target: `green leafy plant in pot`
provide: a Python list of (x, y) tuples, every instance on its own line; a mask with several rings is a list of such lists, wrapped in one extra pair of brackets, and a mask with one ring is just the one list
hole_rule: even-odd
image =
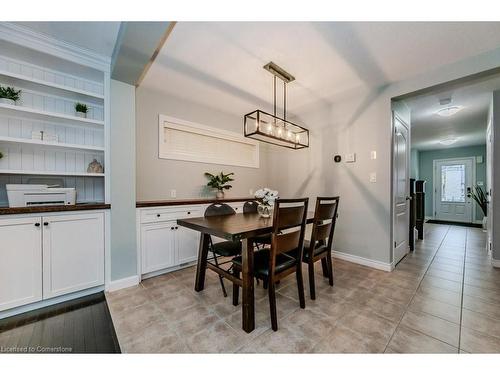
[(88, 106), (86, 104), (80, 103), (79, 102), (75, 104), (75, 108), (76, 114), (79, 118), (80, 117), (86, 118), (88, 110)]
[(0, 86), (0, 103), (15, 105), (16, 103), (20, 98), (21, 90), (17, 90), (16, 91), (14, 87), (6, 87)]
[(488, 205), (488, 202), (487, 197), (485, 193), (480, 186), (476, 185), (475, 185), (473, 189), (469, 194), (469, 195), (478, 205), (481, 209), (484, 215), (483, 220), (483, 229), (486, 229)]
[(224, 190), (229, 190), (233, 186), (227, 183), (235, 180), (230, 177), (234, 175), (234, 173), (223, 174), (225, 173), (221, 172), (218, 174), (214, 175), (210, 173), (206, 172), (205, 175), (209, 180), (207, 186), (214, 189), (218, 189), (216, 195), (217, 199), (224, 199)]

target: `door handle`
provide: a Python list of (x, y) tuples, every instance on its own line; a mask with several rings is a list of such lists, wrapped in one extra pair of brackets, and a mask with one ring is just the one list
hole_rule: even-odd
[(406, 199), (408, 201), (412, 200), (413, 198), (410, 196), (406, 196), (405, 200)]
[(44, 226), (48, 226), (50, 224), (48, 222), (44, 222), (43, 224)]
[(35, 225), (34, 223), (35, 227), (40, 227), (40, 223), (35, 223)]

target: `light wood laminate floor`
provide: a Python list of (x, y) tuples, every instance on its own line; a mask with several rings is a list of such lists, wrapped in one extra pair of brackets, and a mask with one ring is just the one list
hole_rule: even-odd
[[(209, 352), (228, 353), (236, 352), (251, 353), (477, 353), (500, 352), (500, 271), (491, 266), (485, 247), (485, 234), (479, 229), (426, 223), (426, 239), (390, 273), (334, 259), (335, 285), (331, 288), (321, 274), (321, 266), (317, 265), (317, 301), (310, 301), (306, 282), (306, 309), (300, 309), (294, 276), (290, 277), (278, 285), (278, 306), (279, 329), (276, 333), (271, 330), (267, 291), (256, 285), (256, 329), (249, 335), (241, 330), (241, 309), (231, 305), (231, 297), (223, 298), (216, 275), (207, 270), (206, 290), (197, 294), (193, 289), (195, 267), (145, 280), (138, 286), (107, 294), (107, 298), (122, 352), (205, 353)], [(227, 289), (231, 290), (230, 283), (226, 281)]]

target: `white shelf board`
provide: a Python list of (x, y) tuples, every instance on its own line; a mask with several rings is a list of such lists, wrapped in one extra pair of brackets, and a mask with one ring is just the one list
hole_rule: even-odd
[(0, 136), (0, 142), (5, 142), (21, 144), (39, 145), (41, 146), (62, 148), (75, 150), (80, 150), (97, 151), (104, 152), (104, 147), (86, 145), (72, 144), (51, 142), (47, 142), (39, 140), (34, 139), (22, 138)]
[(0, 104), (0, 110), (8, 114), (15, 115), (23, 115), (23, 117), (28, 117), (34, 119), (38, 119), (45, 118), (57, 121), (58, 122), (66, 124), (70, 123), (71, 124), (81, 126), (90, 126), (99, 128), (104, 127), (104, 121), (90, 119), (84, 118), (46, 111), (25, 107), (1, 103)]
[(96, 173), (76, 172), (72, 172), (50, 171), (46, 171), (24, 170), (18, 170), (0, 169), (0, 174), (7, 174), (30, 175), (40, 175), (63, 176), (70, 176), (93, 177), (103, 177), (106, 175), (103, 173)]
[(34, 78), (32, 78), (19, 74), (13, 73), (0, 69), (0, 76), (4, 76), (41, 86), (51, 87), (52, 88), (91, 97), (99, 99), (104, 99), (104, 95), (88, 91), (75, 88), (46, 81)]

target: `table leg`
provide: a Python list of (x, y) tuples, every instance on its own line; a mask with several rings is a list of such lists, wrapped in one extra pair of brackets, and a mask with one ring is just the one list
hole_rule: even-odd
[(254, 294), (253, 262), (253, 244), (251, 240), (247, 239), (243, 239), (242, 242), (242, 327), (245, 332), (249, 333), (253, 331), (255, 327), (255, 317)]
[(195, 284), (195, 291), (199, 292), (204, 289), (205, 276), (207, 263), (208, 249), (210, 237), (209, 234), (201, 233), (200, 238), (198, 256), (196, 275)]

